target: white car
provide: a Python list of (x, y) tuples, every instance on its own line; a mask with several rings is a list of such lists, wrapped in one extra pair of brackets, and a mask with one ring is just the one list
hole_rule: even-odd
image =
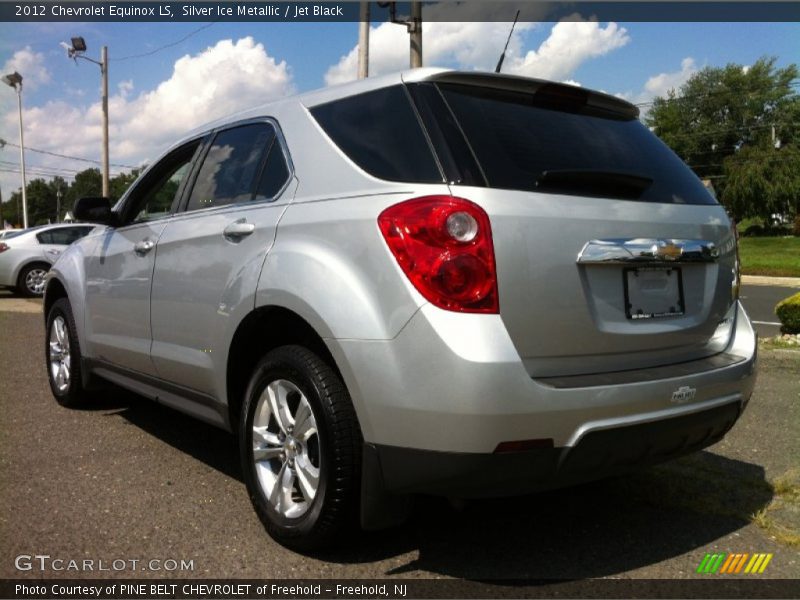
[(15, 237), (25, 230), (22, 229), (5, 229), (0, 231), (0, 240), (6, 239), (11, 237)]
[(96, 226), (87, 224), (61, 224), (31, 228), (12, 236), (6, 236), (0, 243), (0, 286), (14, 287), (24, 296), (42, 296), (44, 291), (45, 275), (62, 251), (70, 244), (88, 234)]

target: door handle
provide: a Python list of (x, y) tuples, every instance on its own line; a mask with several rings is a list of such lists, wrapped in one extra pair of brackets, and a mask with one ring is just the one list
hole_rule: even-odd
[(253, 233), (255, 229), (255, 224), (246, 222), (245, 219), (241, 219), (227, 225), (223, 231), (224, 237), (233, 241), (237, 241), (241, 238), (249, 235)]
[(145, 238), (134, 245), (134, 251), (137, 255), (142, 256), (146, 255), (149, 252), (155, 247), (155, 242), (149, 238)]

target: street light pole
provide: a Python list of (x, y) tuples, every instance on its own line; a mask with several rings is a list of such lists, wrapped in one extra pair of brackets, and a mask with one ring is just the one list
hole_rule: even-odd
[(16, 70), (14, 73), (3, 76), (2, 81), (11, 87), (13, 87), (17, 93), (18, 99), (19, 128), (20, 146), (20, 157), (22, 184), (21, 192), (23, 207), (23, 225), (26, 230), (28, 227), (28, 219), (26, 189), (26, 175), (24, 145), (23, 116), (22, 118), (22, 77)]
[(78, 57), (100, 66), (102, 79), (102, 96), (101, 100), (103, 117), (103, 125), (102, 164), (103, 169), (102, 178), (102, 194), (105, 198), (110, 196), (109, 166), (109, 131), (108, 102), (108, 50), (106, 45), (101, 48), (101, 60), (99, 61), (90, 58), (84, 55), (87, 48), (85, 41), (82, 37), (73, 37), (71, 40), (71, 46), (62, 42), (62, 46), (66, 48), (68, 57), (77, 61)]

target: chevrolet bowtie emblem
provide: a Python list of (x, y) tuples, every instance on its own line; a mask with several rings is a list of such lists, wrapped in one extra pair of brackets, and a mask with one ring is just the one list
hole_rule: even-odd
[(683, 254), (683, 248), (678, 245), (670, 243), (656, 245), (653, 250), (655, 257), (665, 260), (676, 260)]

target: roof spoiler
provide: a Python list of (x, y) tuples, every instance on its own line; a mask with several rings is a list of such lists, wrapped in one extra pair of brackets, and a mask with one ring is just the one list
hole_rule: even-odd
[(532, 94), (543, 93), (554, 99), (562, 99), (566, 102), (579, 100), (583, 104), (598, 112), (625, 119), (637, 119), (640, 112), (636, 106), (626, 101), (611, 95), (576, 86), (544, 80), (510, 75), (489, 73), (471, 73), (452, 71), (431, 74), (423, 80), (427, 81), (476, 86)]

